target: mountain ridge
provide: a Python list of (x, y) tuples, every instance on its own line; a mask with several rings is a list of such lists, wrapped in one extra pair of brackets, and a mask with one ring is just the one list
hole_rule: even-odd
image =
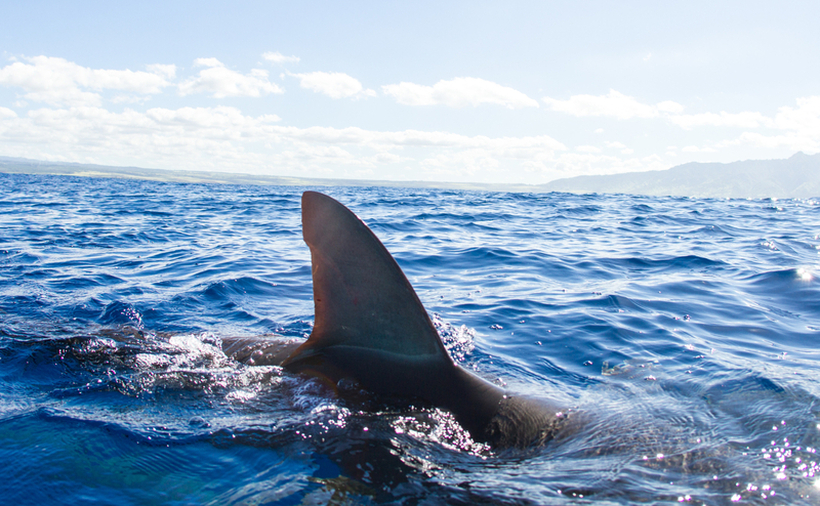
[(619, 194), (633, 194), (655, 196), (679, 196), (721, 198), (820, 198), (820, 153), (812, 155), (798, 152), (786, 159), (758, 160), (745, 160), (728, 163), (710, 162), (691, 162), (660, 171), (632, 172), (608, 175), (586, 175), (559, 179), (543, 184), (497, 184), (462, 182), (402, 181), (311, 178), (307, 177), (273, 176), (207, 171), (190, 171), (109, 166), (71, 162), (54, 162), (15, 157), (0, 156), (0, 172), (137, 179), (171, 182), (276, 185), (327, 186), (374, 186), (489, 191), (544, 193), (553, 192)]
[(820, 154), (808, 155), (802, 152), (798, 152), (786, 159), (758, 160), (746, 160), (727, 163), (717, 163), (691, 162), (660, 171), (634, 172), (609, 175), (579, 176), (555, 180), (541, 186), (547, 191), (556, 191), (574, 193), (616, 193), (639, 194), (654, 196), (680, 196), (726, 198), (807, 198), (820, 197)]

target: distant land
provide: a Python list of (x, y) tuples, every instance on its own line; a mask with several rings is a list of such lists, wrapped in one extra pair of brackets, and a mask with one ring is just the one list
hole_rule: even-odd
[(799, 152), (787, 159), (738, 161), (730, 163), (688, 163), (665, 170), (564, 178), (540, 185), (413, 181), (357, 180), (254, 175), (237, 173), (151, 169), (62, 162), (53, 162), (0, 156), (0, 172), (150, 180), (169, 182), (241, 184), (250, 185), (347, 186), (371, 186), (544, 193), (549, 192), (631, 194), (657, 196), (681, 196), (723, 198), (809, 198), (820, 197), (820, 154), (810, 155)]
[(704, 163), (692, 162), (661, 171), (633, 172), (602, 176), (581, 176), (556, 180), (544, 185), (542, 191), (552, 191), (576, 193), (617, 193), (659, 196), (683, 196), (725, 198), (807, 198), (820, 197), (820, 154), (810, 155), (799, 152), (787, 159), (763, 160), (748, 160), (729, 163)]
[(169, 182), (200, 183), (213, 183), (251, 185), (320, 186), (349, 186), (457, 189), (464, 190), (526, 192), (545, 191), (536, 189), (535, 185), (498, 185), (464, 182), (399, 181), (319, 178), (256, 175), (241, 173), (152, 169), (133, 167), (121, 167), (65, 162), (53, 162), (0, 156), (0, 173), (16, 173), (61, 175), (86, 177), (136, 179)]

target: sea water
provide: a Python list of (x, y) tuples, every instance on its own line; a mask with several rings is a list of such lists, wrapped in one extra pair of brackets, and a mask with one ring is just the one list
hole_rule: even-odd
[[(241, 186), (1, 174), (0, 185), (0, 500), (4, 504), (682, 504), (818, 504), (820, 497), (820, 200), (726, 200), (615, 195), (525, 194), (393, 188)], [(269, 366), (255, 367), (234, 363), (219, 350), (222, 337), (272, 335), (303, 339), (310, 334), (313, 317), (310, 254), (301, 237), (300, 195), (306, 188), (326, 192), (358, 214), (392, 252), (425, 305), (452, 357), (463, 367), (514, 392), (555, 401), (586, 422), (574, 433), (539, 448), (502, 451), (472, 440), (448, 413), (423, 404), (368, 397), (340, 399), (328, 385)]]

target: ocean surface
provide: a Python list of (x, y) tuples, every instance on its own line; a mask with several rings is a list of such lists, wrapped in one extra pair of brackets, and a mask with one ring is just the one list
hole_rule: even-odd
[[(0, 174), (0, 504), (408, 504), (820, 504), (820, 200), (722, 200), (611, 195), (523, 194), (381, 188), (234, 186)], [(309, 336), (313, 319), (310, 254), (301, 237), (300, 194), (308, 188), (328, 193), (360, 216), (392, 252), (428, 310), (454, 360), (483, 377), (516, 392), (555, 401), (586, 419), (578, 432), (538, 448), (498, 450), (472, 440), (448, 413), (425, 405), (399, 405), (370, 398), (341, 400), (322, 383), (268, 366), (239, 365), (220, 352), (221, 338), (276, 334), (288, 338)]]

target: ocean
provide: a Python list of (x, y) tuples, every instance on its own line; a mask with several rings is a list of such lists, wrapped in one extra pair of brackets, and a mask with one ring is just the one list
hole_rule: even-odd
[[(0, 173), (0, 501), (4, 504), (284, 504), (820, 504), (820, 200), (731, 200), (613, 195), (534, 194), (365, 187), (237, 186)], [(416, 402), (398, 403), (371, 397), (340, 399), (322, 383), (277, 368), (238, 364), (220, 352), (221, 338), (278, 335), (286, 339), (308, 337), (313, 320), (310, 254), (301, 237), (300, 195), (309, 189), (329, 194), (359, 215), (390, 250), (416, 290), (456, 363), (514, 392), (553, 401), (586, 419), (578, 432), (533, 449), (496, 449), (471, 439), (448, 412)]]

